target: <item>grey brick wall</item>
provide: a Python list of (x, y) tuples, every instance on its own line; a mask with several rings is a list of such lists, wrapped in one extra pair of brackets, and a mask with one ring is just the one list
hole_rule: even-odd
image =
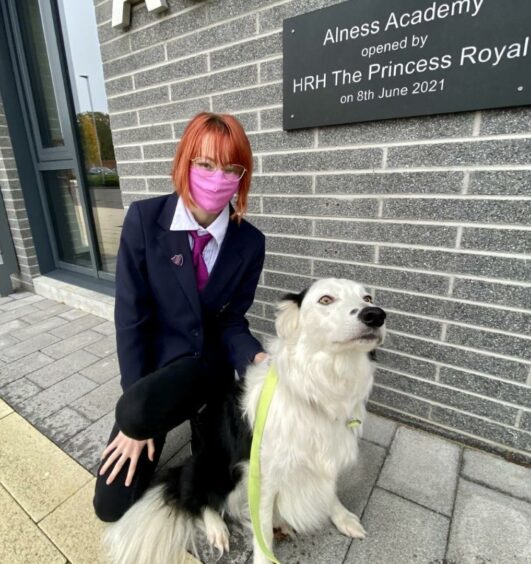
[(521, 108), (413, 118), (284, 132), (281, 123), (282, 95), (282, 19), (338, 2), (334, 0), (233, 0), (217, 1), (169, 0), (169, 11), (149, 15), (143, 3), (133, 7), (131, 26), (124, 31), (111, 28), (111, 0), (94, 2), (124, 203), (171, 191), (170, 163), (185, 123), (199, 110), (232, 112), (242, 121), (252, 143), (256, 165), (248, 218), (267, 235), (267, 259), (255, 301), (248, 317), (258, 338), (273, 333), (274, 302), (286, 291), (299, 291), (317, 277), (336, 276), (352, 278), (366, 284), (389, 313), (389, 338), (379, 353), (379, 366), (370, 405), (374, 411), (496, 451), (531, 452), (530, 274), (531, 108)]
[(11, 276), (14, 287), (29, 290), (33, 290), (32, 278), (40, 274), (31, 233), (27, 216), (9, 133), (2, 100), (0, 95), (0, 192), (4, 202), (19, 266), (20, 274)]

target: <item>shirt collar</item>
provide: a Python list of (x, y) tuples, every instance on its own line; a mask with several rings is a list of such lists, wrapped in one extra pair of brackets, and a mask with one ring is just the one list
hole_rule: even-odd
[(183, 200), (179, 196), (173, 219), (169, 229), (172, 230), (198, 230), (199, 235), (203, 235), (208, 231), (220, 246), (227, 230), (230, 215), (229, 202), (217, 217), (206, 229), (200, 226), (189, 209), (184, 204)]

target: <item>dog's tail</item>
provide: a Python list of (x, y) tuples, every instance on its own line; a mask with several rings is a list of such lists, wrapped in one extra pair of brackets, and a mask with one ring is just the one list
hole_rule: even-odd
[(197, 549), (195, 543), (195, 517), (180, 506), (179, 501), (165, 496), (165, 489), (171, 480), (180, 479), (180, 468), (175, 468), (172, 474), (168, 473), (154, 482), (141, 497), (127, 511), (118, 521), (112, 523), (105, 529), (102, 539), (108, 557), (113, 564), (184, 564), (188, 558), (186, 552), (190, 550), (197, 555)]

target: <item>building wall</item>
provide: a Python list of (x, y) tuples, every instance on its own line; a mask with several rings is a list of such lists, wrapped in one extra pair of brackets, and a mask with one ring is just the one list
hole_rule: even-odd
[(529, 195), (531, 186), (531, 108), (483, 111), (307, 129), (289, 132), (282, 131), (282, 19), (338, 2), (331, 0), (235, 0), (215, 1), (169, 0), (169, 11), (149, 15), (143, 2), (133, 8), (130, 28), (123, 30), (111, 28), (111, 0), (95, 2), (113, 134), (125, 208), (133, 200), (171, 192), (170, 164), (185, 123), (199, 110), (234, 113), (244, 125), (252, 145), (256, 162), (248, 219), (267, 234), (267, 258), (254, 305), (247, 316), (257, 337), (273, 334), (274, 303), (285, 291), (299, 291), (317, 277), (339, 276), (363, 282), (373, 293), (377, 302), (388, 311), (389, 338), (378, 354), (379, 366), (370, 403), (372, 409), (398, 419), (491, 449), (531, 452), (531, 375), (529, 262), (531, 244)]
[(27, 216), (9, 133), (2, 100), (0, 95), (0, 193), (3, 199), (6, 211), (20, 271), (18, 275), (11, 275), (13, 288), (33, 289), (32, 278), (40, 274), (29, 224)]

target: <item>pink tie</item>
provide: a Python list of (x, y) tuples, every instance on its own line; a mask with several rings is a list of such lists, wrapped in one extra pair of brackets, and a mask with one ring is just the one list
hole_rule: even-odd
[(205, 286), (208, 279), (208, 270), (202, 254), (206, 244), (213, 238), (212, 234), (208, 233), (200, 237), (196, 230), (188, 231), (194, 240), (193, 249), (193, 261), (196, 272), (196, 277), (198, 289), (200, 292)]

